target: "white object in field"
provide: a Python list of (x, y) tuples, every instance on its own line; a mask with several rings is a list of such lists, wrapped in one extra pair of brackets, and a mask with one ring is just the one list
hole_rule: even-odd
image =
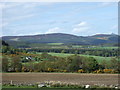
[(115, 85), (115, 89), (118, 89), (117, 85), (116, 87)]
[(12, 79), (10, 83), (12, 86), (13, 82)]
[(27, 60), (30, 58), (26, 57)]
[(85, 88), (90, 88), (90, 85), (85, 85)]
[(38, 84), (38, 88), (44, 87), (46, 85), (44, 84)]

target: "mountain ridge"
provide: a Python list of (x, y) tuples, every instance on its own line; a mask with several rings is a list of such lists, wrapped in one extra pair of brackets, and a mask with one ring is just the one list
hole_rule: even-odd
[(60, 43), (69, 44), (84, 45), (96, 45), (105, 44), (109, 44), (118, 43), (118, 37), (120, 37), (120, 36), (113, 34), (98, 34), (90, 36), (79, 36), (70, 34), (62, 33), (52, 33), (50, 34), (45, 34), (33, 35), (17, 36), (3, 36), (2, 39), (7, 42), (9, 43), (7, 44), (16, 43), (30, 43), (28, 44), (35, 43)]
[[(29, 35), (19, 35), (15, 36), (16, 38), (17, 36), (20, 37), (29, 36), (33, 36), (46, 35), (51, 35), (54, 34), (52, 35), (57, 34), (55, 35), (60, 34), (68, 35), (77, 36), (81, 36), (79, 35), (72, 34), (64, 33), (48, 33), (46, 34), (41, 34)], [(85, 36), (80, 35), (82, 36), (80, 37), (88, 37), (91, 36), (89, 37), (94, 36), (107, 35), (115, 35), (119, 36), (119, 35), (112, 33), (110, 34), (96, 34)], [(11, 37), (9, 34), (7, 37)], [(2, 37), (6, 37), (7, 36), (2, 36)], [(13, 36), (11, 36), (13, 37), (15, 37)], [(1, 38), (1, 37), (0, 37), (0, 38)]]

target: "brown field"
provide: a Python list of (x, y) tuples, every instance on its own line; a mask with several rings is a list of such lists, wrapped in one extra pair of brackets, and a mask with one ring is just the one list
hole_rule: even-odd
[(28, 83), (34, 84), (38, 82), (51, 81), (59, 81), (67, 83), (71, 83), (83, 85), (88, 84), (92, 85), (97, 84), (113, 85), (114, 85), (118, 84), (118, 74), (87, 74), (71, 73), (3, 73), (2, 76), (3, 81), (1, 81), (5, 84), (10, 83), (11, 79), (13, 82), (13, 83), (18, 84), (22, 83), (25, 84), (30, 84)]

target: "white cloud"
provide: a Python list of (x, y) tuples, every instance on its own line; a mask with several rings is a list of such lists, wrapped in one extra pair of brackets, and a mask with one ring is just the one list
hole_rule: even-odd
[(103, 6), (108, 6), (112, 4), (111, 2), (104, 2), (100, 5)]
[(117, 30), (118, 29), (118, 25), (115, 25), (110, 28), (112, 29), (114, 30), (115, 28)]
[(39, 32), (35, 32), (33, 33), (27, 33), (25, 34), (21, 33), (23, 34), (18, 34), (18, 36), (30, 35), (38, 35), (43, 33)]
[[(23, 20), (28, 19), (37, 15), (39, 14), (35, 12), (34, 12), (37, 8), (35, 7), (43, 5), (49, 5), (53, 4), (53, 2), (49, 3), (43, 2), (39, 3), (33, 2), (32, 3), (26, 2), (22, 2), (24, 3), (20, 2), (21, 3), (16, 2), (11, 3), (5, 2), (7, 3), (0, 3), (0, 8), (1, 10), (4, 9), (4, 12), (2, 13), (3, 17), (1, 17), (0, 16), (0, 20), (2, 18), (3, 22), (8, 22), (10, 24), (17, 21), (18, 23), (18, 20)], [(4, 26), (5, 25), (0, 25), (0, 26)]]
[(0, 0), (3, 2), (118, 2), (120, 0)]
[(17, 16), (13, 18), (9, 19), (10, 21), (19, 20), (32, 17), (35, 15), (33, 14), (26, 14), (28, 15), (18, 16)]
[(58, 28), (60, 27), (57, 27), (49, 29), (46, 33), (45, 31), (46, 35), (48, 33), (57, 33), (61, 32), (62, 29)]
[(5, 23), (1, 23), (0, 26), (0, 28), (2, 28), (6, 26), (7, 25), (9, 24), (6, 22)]
[(82, 26), (80, 27), (87, 25), (87, 23), (83, 21), (83, 22), (80, 23), (76, 26)]
[(33, 3), (28, 3), (24, 5), (24, 8), (34, 8), (38, 6), (42, 6), (49, 5), (53, 4), (55, 2), (48, 2), (50, 3), (46, 2), (37, 3), (35, 2), (31, 2)]
[(85, 31), (89, 30), (90, 27), (88, 26), (87, 22), (83, 21), (83, 22), (78, 23), (80, 24), (74, 25), (72, 32), (73, 34), (77, 34), (83, 32), (87, 32)]
[(0, 9), (4, 8), (6, 6), (4, 4), (0, 4)]
[[(1, 3), (0, 5), (0, 9), (3, 9), (4, 11), (3, 13), (2, 11), (2, 16), (4, 17), (0, 17), (0, 20), (1, 18), (3, 23), (4, 21), (4, 23), (0, 25), (0, 27), (2, 27), (6, 25), (10, 25), (12, 23), (17, 21), (18, 23), (18, 20), (25, 20), (26, 18), (30, 18), (36, 15), (37, 14), (31, 13), (33, 11), (30, 9), (22, 7), (24, 6), (29, 3), (24, 3), (20, 2), (22, 3), (17, 3), (13, 2), (15, 3)], [(8, 23), (5, 23), (6, 22)]]
[(113, 4), (113, 2), (103, 2), (99, 4), (98, 7), (107, 7)]
[(13, 2), (15, 3), (8, 3), (10, 4), (6, 3), (2, 3), (0, 4), (0, 8), (9, 9), (15, 8), (19, 6), (19, 5), (23, 5), (23, 3), (17, 3)]
[(71, 31), (74, 33), (78, 33), (87, 31), (89, 28), (87, 27), (80, 27), (82, 28), (78, 27), (80, 28), (75, 28)]

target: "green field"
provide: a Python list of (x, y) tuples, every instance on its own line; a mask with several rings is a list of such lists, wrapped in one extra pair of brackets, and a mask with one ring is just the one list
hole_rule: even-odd
[[(100, 64), (103, 60), (108, 61), (110, 60), (115, 57), (103, 57), (99, 56), (87, 55), (83, 55), (79, 54), (77, 55), (88, 57), (94, 57)], [(65, 57), (70, 56), (75, 54), (71, 54), (59, 53), (47, 53), (53, 56)], [(40, 52), (40, 54), (41, 54), (41, 53)]]
[(118, 49), (118, 47), (103, 47), (95, 46), (97, 47), (93, 47), (93, 49)]
[(82, 48), (95, 49), (111, 49), (109, 50), (114, 49), (118, 49), (118, 47), (116, 46), (108, 46), (110, 47), (104, 46), (88, 46), (76, 45), (72, 45), (72, 48)]
[(47, 45), (62, 45), (64, 43), (47, 43)]

